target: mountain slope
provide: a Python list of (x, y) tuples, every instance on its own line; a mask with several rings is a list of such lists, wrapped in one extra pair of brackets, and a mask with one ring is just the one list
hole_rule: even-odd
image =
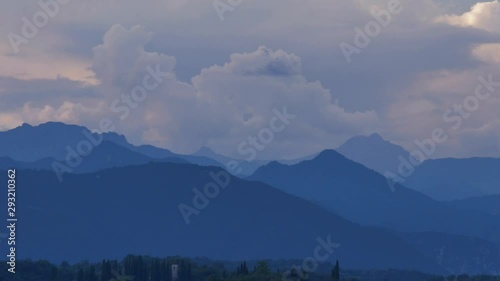
[(428, 195), (438, 200), (455, 200), (478, 196), (500, 194), (500, 176), (499, 172), (500, 166), (500, 159), (494, 158), (468, 158), (460, 159), (447, 158), (428, 160), (418, 166), (413, 174), (409, 177), (405, 183), (406, 186)]
[(66, 146), (75, 147), (80, 141), (89, 139), (87, 136), (96, 137), (96, 133), (87, 135), (90, 131), (81, 126), (71, 125), (66, 125), (62, 123), (54, 122), (49, 122), (38, 126), (32, 126), (28, 124), (24, 124), (16, 128), (6, 131), (0, 132), (0, 155), (9, 157), (17, 161), (30, 162), (45, 158), (63, 159), (67, 156)]
[(0, 170), (5, 170), (13, 168), (23, 169), (44, 170), (50, 170), (51, 168), (51, 164), (53, 163), (54, 159), (50, 158), (45, 158), (32, 162), (28, 162), (16, 161), (9, 157), (0, 157)]
[[(256, 160), (252, 161), (248, 161), (240, 159), (236, 159), (224, 156), (216, 153), (209, 148), (205, 147), (201, 148), (191, 156), (194, 157), (203, 157), (213, 159), (218, 162), (222, 164), (227, 165), (232, 162), (234, 163), (238, 163), (238, 165), (241, 169), (240, 176), (247, 176), (253, 174), (257, 168), (263, 165), (268, 163), (270, 161)], [(221, 166), (224, 167), (226, 166)]]
[(152, 162), (184, 163), (190, 163), (179, 158), (170, 157), (159, 159), (149, 157), (137, 152), (131, 151), (121, 146), (109, 141), (103, 141), (100, 145), (96, 146), (92, 152), (87, 156), (82, 157), (81, 164), (77, 166), (74, 170), (75, 173), (88, 173), (114, 167), (122, 167), (132, 165), (146, 164)]
[[(37, 126), (33, 126), (26, 124), (8, 131), (0, 132), (0, 156), (8, 157), (17, 161), (24, 162), (31, 162), (46, 158), (51, 158), (59, 160), (65, 159), (69, 153), (68, 149), (73, 150), (77, 150), (80, 143), (85, 142), (95, 143), (100, 139), (117, 144), (127, 149), (132, 152), (136, 152), (153, 159), (178, 158), (194, 164), (204, 165), (223, 166), (215, 160), (209, 158), (196, 156), (175, 154), (169, 150), (148, 145), (135, 146), (129, 143), (124, 136), (112, 132), (100, 134), (94, 133), (82, 126), (72, 125), (56, 122), (49, 122)], [(98, 148), (100, 145), (94, 146), (94, 148)], [(129, 164), (137, 164), (137, 162), (133, 162)], [(96, 170), (95, 168), (85, 170)], [(139, 163), (147, 163), (143, 161)], [(93, 149), (96, 151), (100, 149)]]
[(477, 238), (433, 232), (426, 232), (424, 233), (398, 233), (400, 237), (421, 251), (424, 255), (438, 264), (451, 274), (460, 274), (464, 272), (469, 272), (498, 274), (499, 267), (498, 262), (500, 259), (500, 252), (497, 246), (490, 242)]
[(393, 173), (397, 173), (400, 162), (400, 158), (409, 159), (409, 153), (402, 147), (389, 142), (385, 140), (378, 134), (373, 134), (369, 136), (357, 136), (350, 139), (335, 150), (348, 158), (380, 173), (383, 174), (388, 171)]
[(71, 164), (65, 160), (56, 160), (52, 158), (45, 158), (32, 162), (26, 162), (16, 161), (8, 157), (0, 157), (0, 169), (9, 169), (13, 168), (51, 171), (55, 172), (57, 170), (63, 178), (65, 173), (86, 173), (98, 171), (104, 169), (115, 167), (122, 167), (132, 165), (146, 164), (152, 162), (183, 163), (190, 163), (182, 159), (170, 157), (160, 159), (152, 158), (136, 152), (127, 149), (111, 141), (104, 141), (99, 145), (93, 148), (90, 154), (78, 156), (73, 155), (71, 159)]
[(317, 203), (329, 209), (350, 220), (367, 225), (375, 225), (387, 227), (401, 231), (410, 232), (431, 231), (473, 236), (493, 241), (500, 245), (500, 218), (475, 211), (466, 211), (453, 208), (410, 189), (397, 185), (394, 191), (389, 187), (384, 177), (360, 164), (352, 161), (332, 150), (322, 151), (319, 156), (312, 160), (289, 166), (273, 162), (260, 168), (249, 179), (262, 181), (290, 193)]
[[(220, 169), (186, 164), (152, 163), (147, 165), (111, 169), (83, 175), (68, 175), (64, 182), (60, 183), (49, 173), (43, 172), (18, 170), (18, 196), (23, 203), (18, 210), (18, 217), (23, 219), (17, 229), (19, 241), (23, 241), (23, 247), (18, 248), (19, 256), (57, 261), (65, 260), (74, 261), (84, 259), (98, 260), (107, 257), (122, 256), (129, 253), (139, 253), (160, 256), (179, 254), (189, 256), (207, 256), (217, 259), (229, 259), (233, 260), (275, 258), (304, 258), (312, 255), (316, 247), (320, 246), (319, 238), (341, 244), (340, 248), (332, 250), (329, 261), (339, 258), (347, 268), (411, 268), (429, 272), (441, 272), (437, 266), (395, 235), (382, 230), (359, 226), (302, 199), (290, 195), (261, 183), (251, 182), (231, 177), (228, 185), (197, 214), (190, 217), (190, 223), (186, 224), (179, 211), (179, 204), (184, 203), (193, 206), (193, 188), (203, 189), (206, 184), (214, 181), (209, 172), (220, 173)], [(1, 180), (5, 180), (6, 172), (1, 172)]]
[(500, 215), (500, 195), (489, 195), (487, 196), (473, 197), (465, 199), (452, 201), (448, 203), (454, 207), (466, 210), (472, 210), (481, 211), (488, 214), (495, 215)]

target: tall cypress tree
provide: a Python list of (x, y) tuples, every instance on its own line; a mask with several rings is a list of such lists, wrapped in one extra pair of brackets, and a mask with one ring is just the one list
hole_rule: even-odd
[(150, 276), (150, 280), (153, 281), (161, 281), (160, 263), (159, 259), (155, 259), (157, 258), (153, 259), (151, 263)]
[(187, 262), (187, 263), (186, 280), (182, 280), (185, 281), (192, 281), (192, 266), (190, 261)]
[(84, 272), (82, 268), (80, 268), (79, 270), (78, 268), (77, 276), (76, 280), (79, 281), (85, 281), (84, 278)]
[(94, 265), (91, 265), (86, 275), (86, 281), (97, 281), (97, 276)]
[(332, 269), (331, 278), (332, 281), (340, 281), (340, 272), (339, 261), (337, 260), (334, 268)]
[(248, 275), (249, 273), (249, 271), (247, 267), (246, 261), (244, 261), (242, 267), (242, 271), (243, 275)]
[(110, 261), (104, 260), (103, 259), (101, 270), (101, 281), (108, 281), (112, 279), (113, 277), (112, 270), (112, 266)]
[(51, 270), (51, 274), (50, 281), (57, 281), (58, 279), (58, 271), (57, 267), (55, 267), (53, 266)]
[(166, 263), (166, 281), (172, 281), (172, 263), (168, 261)]

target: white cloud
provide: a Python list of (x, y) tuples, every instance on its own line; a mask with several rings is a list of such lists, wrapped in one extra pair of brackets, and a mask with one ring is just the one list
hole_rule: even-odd
[(148, 52), (144, 51), (144, 45), (152, 39), (153, 33), (147, 31), (141, 26), (132, 27), (129, 31), (120, 25), (113, 25), (110, 29), (104, 36), (102, 44), (93, 48), (93, 60), (92, 69), (98, 80), (105, 84), (111, 84), (121, 88), (130, 86), (140, 80), (145, 74), (145, 70), (146, 66), (151, 65), (161, 64), (162, 70), (171, 73), (176, 63), (175, 58), (156, 53)]
[(452, 25), (464, 27), (472, 27), (476, 28), (483, 29), (490, 32), (500, 33), (500, 2), (497, 0), (489, 2), (482, 2), (478, 3), (471, 7), (471, 10), (461, 15), (447, 15), (439, 17), (436, 20), (439, 22), (443, 22)]

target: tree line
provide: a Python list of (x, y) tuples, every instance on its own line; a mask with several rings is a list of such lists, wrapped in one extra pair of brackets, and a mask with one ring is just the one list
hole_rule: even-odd
[[(329, 266), (332, 270), (328, 273), (322, 272), (300, 274), (292, 269), (290, 274), (284, 275), (290, 268), (282, 265), (278, 268), (270, 261), (262, 261), (252, 262), (252, 267), (245, 261), (235, 265), (230, 262), (210, 262), (178, 257), (156, 258), (147, 256), (129, 255), (120, 261), (116, 260), (103, 260), (99, 262), (90, 262), (86, 261), (71, 265), (66, 262), (56, 265), (46, 261), (21, 260), (17, 262), (17, 271), (15, 275), (7, 272), (6, 263), (0, 261), (0, 281), (148, 281), (397, 281), (401, 280), (414, 281), (500, 281), (500, 277), (484, 275), (472, 276), (465, 275), (451, 276), (435, 276), (422, 273), (400, 270), (363, 271), (347, 270), (341, 270), (339, 261)], [(178, 265), (178, 280), (172, 280), (172, 265)]]

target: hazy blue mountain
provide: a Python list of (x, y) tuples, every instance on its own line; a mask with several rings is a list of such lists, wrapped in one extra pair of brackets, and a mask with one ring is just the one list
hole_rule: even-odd
[(32, 126), (26, 123), (16, 128), (6, 131), (0, 132), (0, 156), (6, 156), (17, 161), (30, 162), (45, 158), (64, 159), (66, 156), (66, 146), (74, 146), (82, 140), (88, 139), (82, 132), (90, 132), (82, 126), (71, 125), (55, 122), (49, 122), (38, 126)]
[(169, 157), (160, 159), (152, 158), (136, 152), (131, 151), (111, 141), (104, 141), (94, 148), (91, 153), (79, 158), (82, 160), (71, 160), (79, 164), (71, 165), (64, 160), (56, 160), (52, 158), (45, 158), (31, 162), (26, 162), (16, 161), (8, 157), (0, 157), (0, 169), (9, 169), (13, 168), (51, 171), (55, 171), (55, 167), (60, 169), (63, 173), (63, 179), (65, 173), (88, 173), (114, 167), (122, 167), (131, 165), (146, 164), (152, 162), (185, 163), (190, 163), (183, 159), (173, 157)]
[[(33, 126), (26, 124), (8, 131), (0, 132), (0, 156), (5, 156), (17, 161), (26, 162), (31, 162), (46, 158), (51, 158), (59, 160), (66, 159), (68, 152), (67, 147), (73, 150), (77, 150), (79, 143), (93, 139), (97, 141), (100, 137), (83, 126), (69, 125), (58, 122), (49, 122), (37, 126)], [(182, 155), (176, 154), (166, 149), (156, 147), (148, 145), (135, 146), (129, 143), (124, 136), (112, 132), (101, 134), (104, 141), (112, 142), (129, 150), (154, 159), (176, 158), (200, 165), (209, 165), (221, 166), (223, 165), (212, 159), (188, 155)], [(128, 164), (147, 163), (146, 161), (133, 162)], [(98, 165), (109, 167), (109, 165), (97, 163), (93, 162)], [(87, 170), (96, 170), (99, 168), (95, 167)], [(108, 163), (117, 162), (111, 159)], [(131, 159), (124, 156), (122, 159)], [(140, 158), (136, 155), (134, 159)], [(118, 156), (115, 152), (116, 160)]]
[(348, 158), (380, 173), (383, 174), (388, 171), (397, 174), (399, 163), (400, 165), (400, 158), (409, 159), (409, 153), (402, 147), (385, 140), (379, 134), (373, 134), (369, 136), (357, 136), (350, 139), (335, 150)]
[(466, 158), (462, 159), (446, 158), (444, 159), (437, 159), (427, 160), (417, 167), (414, 173), (406, 180), (404, 184), (418, 191), (428, 195), (438, 200), (453, 200), (485, 195), (500, 194), (500, 159), (496, 158)]
[(270, 161), (260, 160), (248, 161), (240, 159), (231, 158), (226, 156), (215, 153), (214, 151), (207, 147), (203, 147), (191, 156), (203, 157), (207, 158), (212, 159), (224, 165), (223, 167), (225, 168), (227, 164), (233, 162), (237, 162), (242, 171), (238, 175), (247, 176), (253, 174), (257, 168), (263, 165), (268, 163)]
[[(232, 176), (228, 184), (198, 214), (190, 217), (190, 224), (186, 224), (179, 211), (179, 204), (184, 203), (193, 206), (194, 188), (201, 189), (214, 180), (209, 174), (223, 171), (215, 167), (205, 167), (188, 164), (153, 163), (146, 165), (115, 168), (88, 174), (69, 174), (61, 184), (49, 172), (18, 170), (18, 196), (23, 203), (16, 212), (23, 221), (17, 226), (18, 240), (23, 242), (23, 246), (18, 248), (18, 255), (27, 258), (41, 258), (57, 261), (65, 260), (74, 261), (84, 259), (99, 260), (105, 257), (117, 257), (132, 253), (162, 256), (179, 254), (186, 256), (208, 256), (215, 259), (242, 260), (273, 258), (292, 258), (303, 259), (314, 254), (315, 248), (319, 246), (318, 238), (341, 244), (338, 249), (334, 249), (328, 262), (340, 258), (346, 268), (408, 268), (431, 272), (442, 272), (438, 266), (396, 235), (384, 230), (359, 226), (305, 200), (290, 195), (262, 183), (246, 181)], [(5, 182), (7, 173), (1, 172), (1, 180)], [(222, 183), (227, 182), (227, 177), (220, 177)]]
[(496, 215), (500, 215), (500, 195), (489, 195), (485, 196), (473, 197), (469, 198), (460, 200), (455, 200), (448, 203), (457, 208), (469, 210), (476, 210), (484, 212), (489, 214)]
[(5, 170), (13, 168), (25, 169), (42, 170), (50, 170), (51, 168), (51, 164), (53, 163), (54, 159), (50, 158), (44, 158), (36, 161), (30, 162), (28, 162), (16, 161), (9, 157), (0, 157), (0, 169)]
[(218, 154), (211, 149), (207, 147), (201, 147), (199, 150), (191, 155), (205, 157), (213, 159), (219, 162), (220, 163), (224, 164), (230, 161), (234, 160), (235, 159), (222, 155)]
[[(255, 160), (250, 162), (245, 160), (232, 158), (222, 155), (218, 154), (209, 148), (207, 147), (203, 147), (192, 155), (197, 156), (213, 159), (222, 164), (226, 164), (232, 161), (236, 161), (241, 169), (240, 175), (247, 176), (251, 175), (260, 167), (274, 160)], [(275, 160), (281, 163), (290, 165), (298, 163), (303, 161), (312, 159), (320, 153), (314, 153), (316, 154), (309, 155), (296, 159), (283, 159)], [(224, 168), (226, 166), (221, 166)]]
[(132, 151), (140, 153), (154, 159), (176, 158), (185, 160), (187, 162), (204, 166), (213, 166), (224, 167), (224, 165), (213, 159), (206, 157), (190, 155), (183, 155), (174, 153), (166, 149), (160, 148), (150, 145), (145, 145), (135, 146), (131, 144), (127, 143), (122, 145)]
[(375, 225), (387, 227), (401, 231), (413, 232), (430, 231), (473, 236), (493, 241), (500, 245), (500, 218), (471, 210), (460, 210), (434, 200), (411, 189), (398, 185), (392, 190), (384, 177), (360, 164), (353, 161), (332, 150), (326, 150), (314, 159), (290, 166), (274, 162), (260, 168), (249, 179), (262, 181), (287, 192), (307, 199), (329, 209), (350, 220), (367, 225)]
[(186, 163), (190, 163), (185, 160), (180, 158), (171, 157), (161, 158), (163, 159), (149, 157), (137, 152), (131, 151), (124, 147), (110, 141), (103, 141), (100, 145), (95, 147), (93, 151), (88, 156), (84, 156), (80, 165), (77, 166), (74, 170), (75, 173), (84, 173), (93, 172), (114, 167), (122, 167), (132, 165), (146, 164), (152, 162)]
[(419, 250), (427, 257), (435, 262), (452, 274), (460, 274), (464, 272), (469, 272), (498, 274), (499, 267), (500, 253), (499, 248), (493, 243), (478, 238), (434, 232), (424, 232), (422, 233), (400, 233), (399, 236)]
[(319, 152), (314, 154), (313, 154), (302, 157), (295, 159), (284, 160), (282, 159), (277, 161), (280, 163), (288, 165), (292, 165), (297, 164), (303, 161), (314, 159), (317, 155), (318, 157)]

